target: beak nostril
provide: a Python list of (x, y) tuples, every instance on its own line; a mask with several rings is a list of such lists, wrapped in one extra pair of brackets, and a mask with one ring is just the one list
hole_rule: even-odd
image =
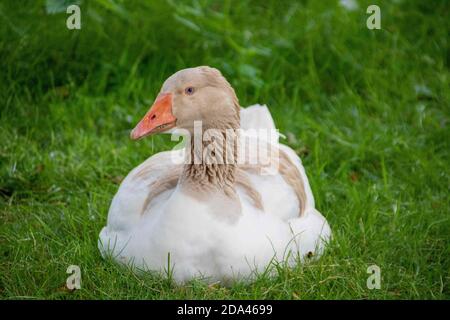
[(152, 115), (151, 118), (151, 120), (154, 120), (156, 117), (156, 115)]

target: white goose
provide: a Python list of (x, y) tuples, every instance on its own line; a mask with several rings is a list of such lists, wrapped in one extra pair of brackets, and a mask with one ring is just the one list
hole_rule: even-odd
[[(166, 80), (152, 107), (131, 133), (132, 140), (152, 134), (184, 129), (186, 149), (158, 153), (148, 159), (129, 173), (122, 183), (111, 204), (106, 227), (101, 230), (99, 238), (99, 248), (103, 256), (110, 256), (121, 264), (130, 264), (141, 270), (164, 272), (171, 267), (173, 280), (181, 282), (200, 277), (208, 282), (238, 279), (251, 279), (255, 273), (265, 270), (272, 261), (285, 261), (289, 266), (312, 254), (319, 257), (332, 233), (326, 220), (315, 208), (314, 200), (302, 162), (291, 148), (278, 143), (278, 134), (274, 140), (252, 129), (275, 130), (274, 122), (266, 106), (257, 105), (242, 109), (232, 87), (217, 69), (206, 67), (199, 67), (180, 70)], [(271, 166), (259, 164), (260, 156), (250, 146), (263, 140), (264, 150), (270, 149)], [(214, 129), (215, 138), (225, 137), (227, 132), (237, 133), (231, 141), (238, 142), (237, 147), (216, 143), (221, 139), (203, 139), (209, 130)], [(232, 154), (231, 161), (214, 162), (218, 155)], [(202, 132), (199, 145), (195, 130), (197, 122), (201, 120)], [(248, 152), (240, 161), (240, 155), (244, 149)], [(208, 149), (212, 142), (216, 142), (215, 149)], [(250, 149), (241, 147), (246, 142)]]

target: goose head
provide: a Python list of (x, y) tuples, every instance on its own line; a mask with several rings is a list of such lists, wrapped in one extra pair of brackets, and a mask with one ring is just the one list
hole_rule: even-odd
[(151, 108), (132, 131), (130, 136), (134, 141), (152, 134), (170, 132), (176, 128), (187, 130), (192, 134), (194, 129), (194, 122), (201, 121), (202, 129), (237, 129), (239, 125), (239, 104), (233, 88), (217, 69), (205, 66), (179, 70), (165, 81)]

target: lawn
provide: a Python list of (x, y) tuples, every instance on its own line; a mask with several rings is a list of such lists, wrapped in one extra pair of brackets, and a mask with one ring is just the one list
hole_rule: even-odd
[[(369, 30), (366, 25), (368, 1), (357, 1), (358, 7), (352, 10), (335, 1), (138, 1), (100, 0), (66, 1), (80, 3), (82, 30), (67, 30), (65, 7), (56, 1), (6, 1), (0, 2), (0, 298), (5, 299), (384, 299), (450, 299), (450, 264), (449, 163), (450, 159), (449, 20), (450, 4), (445, 1), (376, 1), (381, 9), (381, 30)], [(329, 221), (334, 237), (324, 256), (319, 260), (290, 269), (280, 268), (274, 278), (260, 277), (252, 283), (236, 283), (230, 287), (208, 286), (197, 280), (180, 287), (164, 277), (147, 274), (139, 276), (102, 259), (97, 248), (98, 233), (105, 224), (110, 202), (121, 180), (132, 169), (151, 155), (175, 146), (168, 136), (157, 136), (134, 142), (129, 139), (129, 131), (149, 108), (165, 78), (180, 69), (198, 64), (218, 67), (234, 87), (243, 107), (257, 102), (268, 105), (278, 127), (287, 137), (284, 141), (302, 157), (319, 209)], [(79, 265), (82, 273), (82, 289), (73, 291), (65, 289), (68, 265)], [(381, 268), (381, 288), (369, 290), (366, 284), (367, 268), (375, 264)]]

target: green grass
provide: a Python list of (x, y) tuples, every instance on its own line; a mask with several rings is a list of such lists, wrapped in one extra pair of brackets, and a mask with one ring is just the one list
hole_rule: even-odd
[[(175, 1), (82, 1), (82, 30), (70, 31), (65, 28), (66, 13), (46, 14), (44, 1), (15, 1), (0, 2), (0, 298), (101, 299), (255, 298), (272, 299), (449, 299), (450, 216), (449, 211), (450, 100), (448, 59), (449, 5), (447, 1), (377, 1), (382, 13), (382, 30), (367, 30), (365, 9), (372, 1), (359, 1), (359, 10), (346, 12), (336, 1)], [(235, 88), (243, 106), (255, 103), (267, 103), (281, 132), (291, 134), (286, 142), (301, 155), (310, 180), (318, 208), (327, 218), (334, 233), (334, 240), (321, 260), (289, 270), (281, 267), (276, 278), (259, 277), (253, 284), (237, 283), (230, 287), (210, 287), (196, 280), (182, 287), (152, 275), (137, 276), (101, 258), (97, 248), (98, 233), (105, 224), (108, 207), (122, 177), (153, 153), (173, 147), (168, 137), (156, 136), (136, 143), (129, 140), (128, 132), (148, 108), (166, 77), (183, 67), (209, 65), (220, 68)], [(82, 289), (72, 292), (64, 289), (67, 266), (80, 265), (82, 273)], [(382, 273), (381, 290), (367, 290), (367, 266), (378, 264)]]

